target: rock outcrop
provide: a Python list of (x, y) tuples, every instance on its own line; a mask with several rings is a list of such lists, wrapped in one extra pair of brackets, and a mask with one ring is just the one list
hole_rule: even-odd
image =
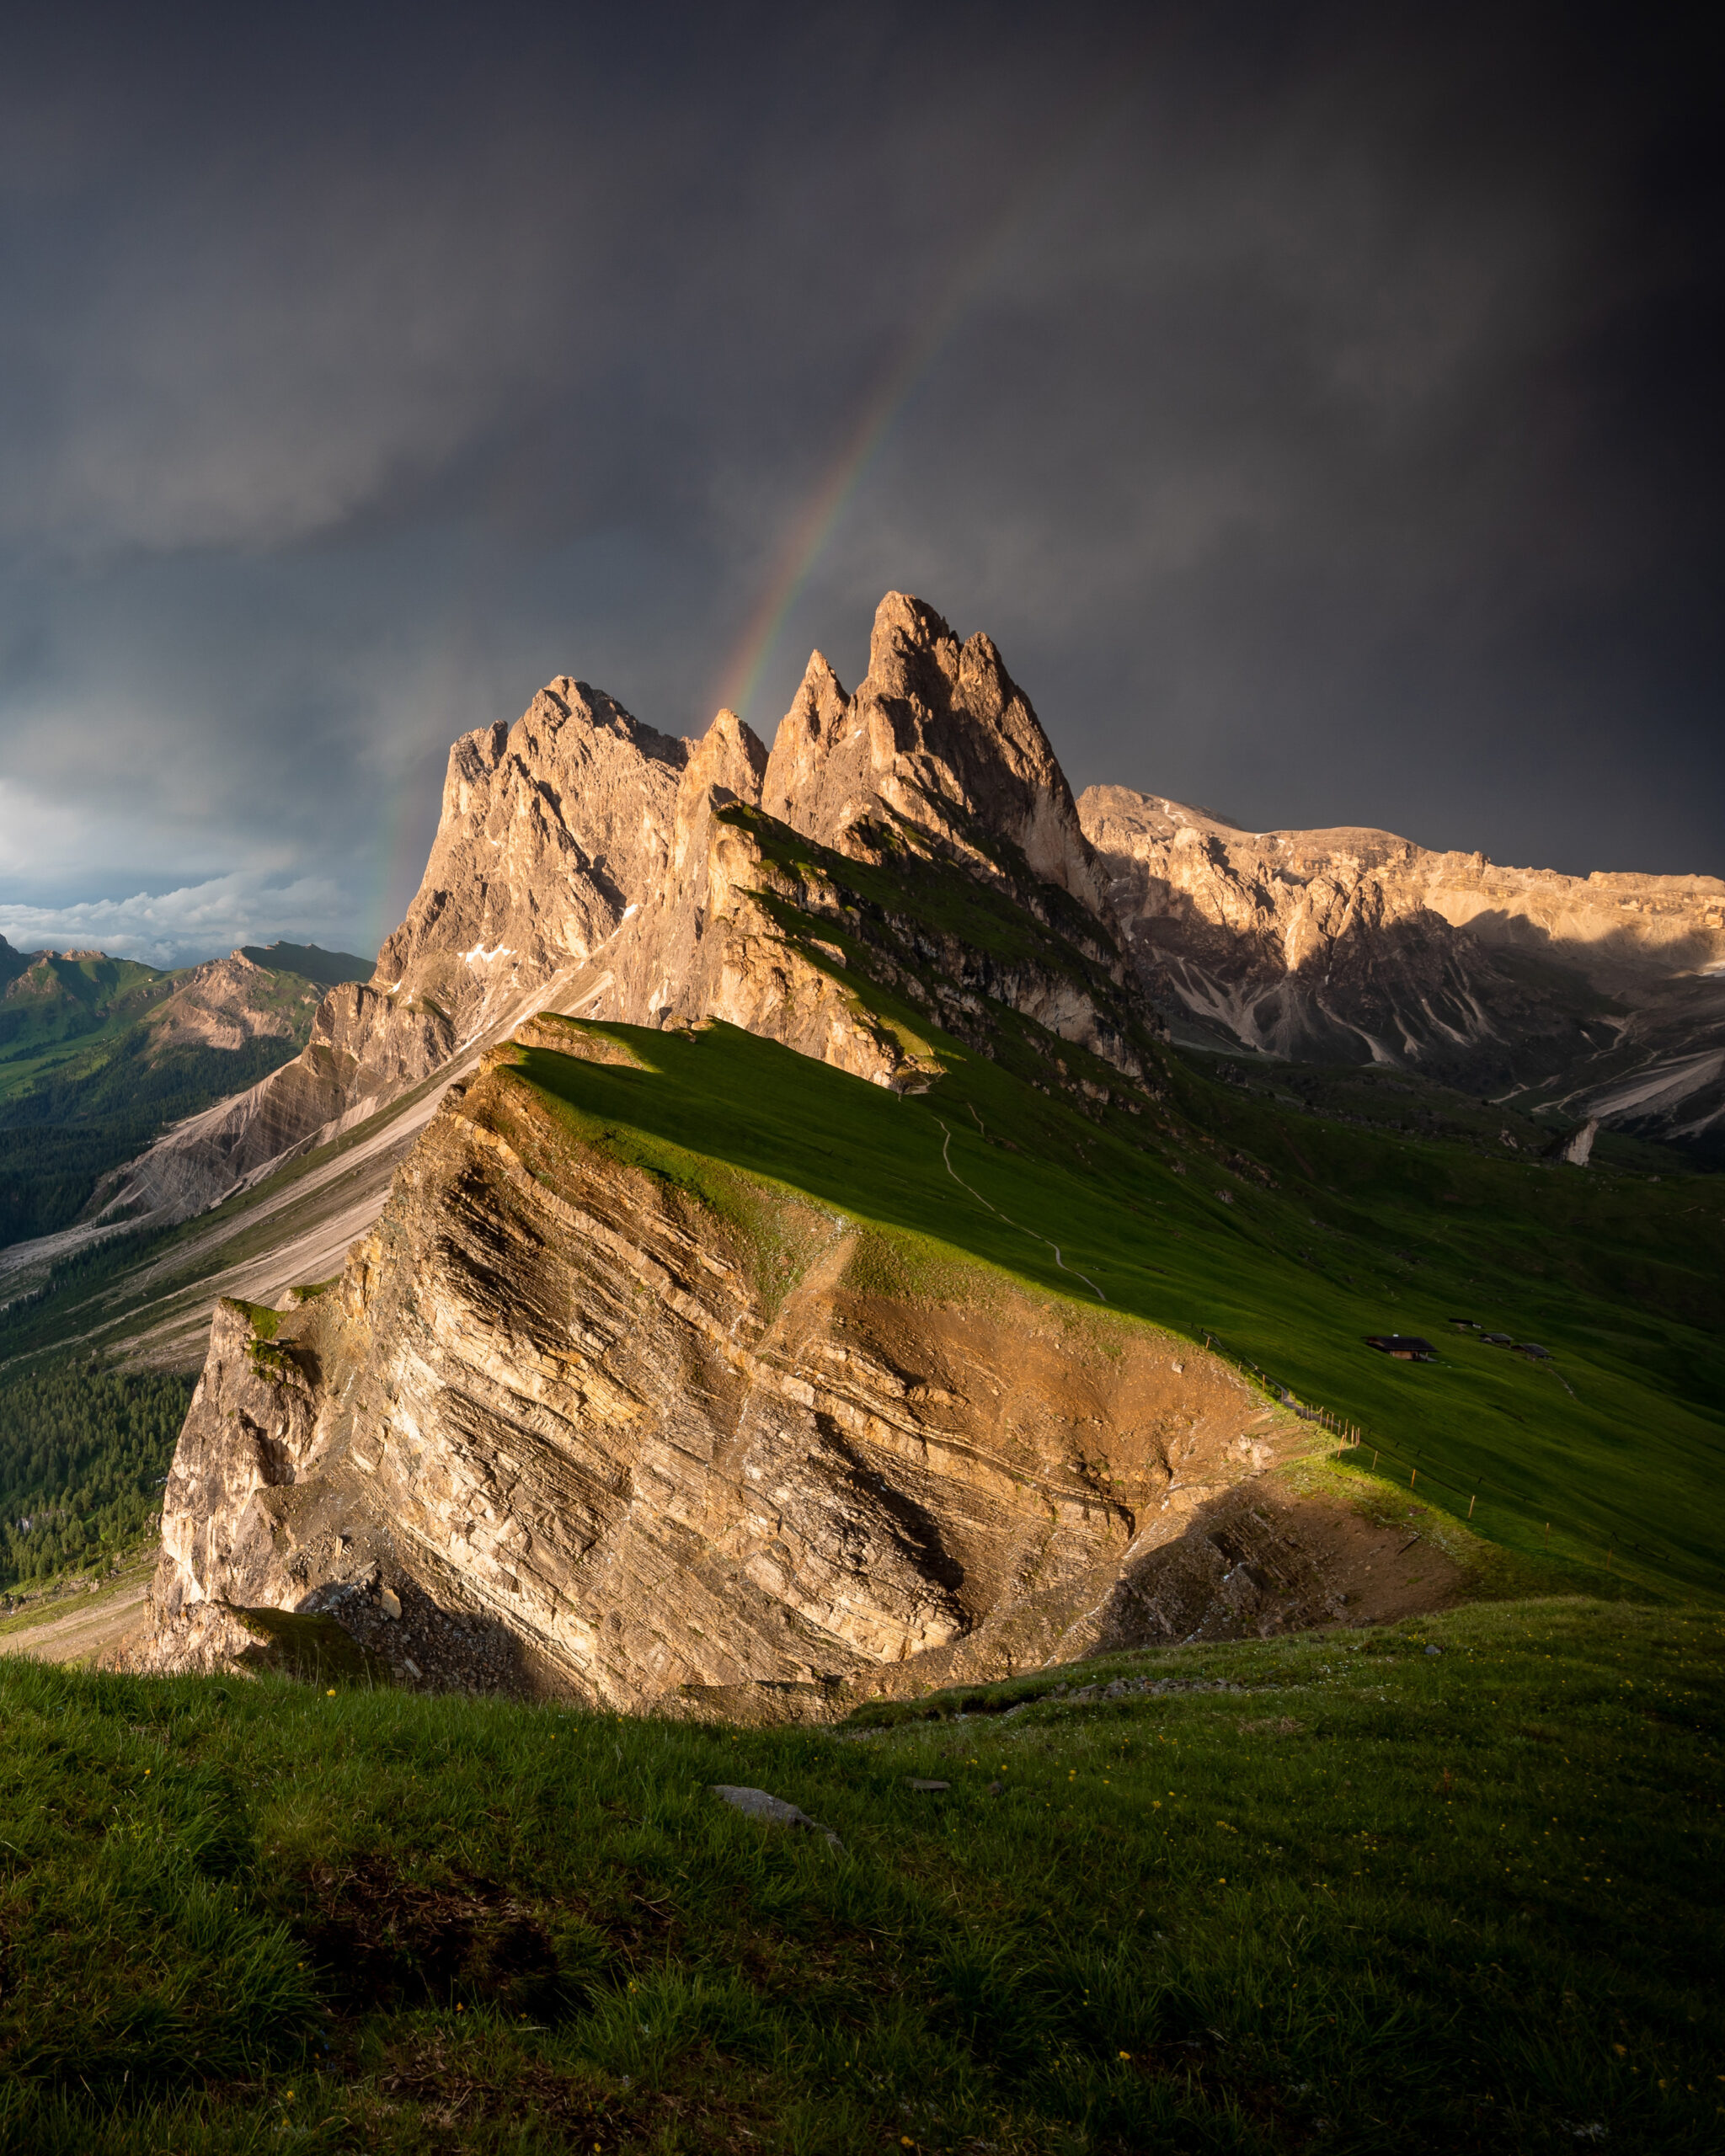
[(338, 984), (318, 1003), (307, 1046), (297, 1059), (255, 1086), (174, 1129), (118, 1180), (109, 1209), (130, 1218), (184, 1219), (367, 1117), (450, 1065), (463, 1049), (542, 1005), (585, 969), (661, 887), (670, 851), (672, 814), (689, 746), (639, 723), (603, 693), (562, 676), (543, 689), (513, 728), (498, 723), (460, 738), (451, 749), (438, 830), (421, 884), (405, 920), (382, 947), (371, 982)]
[(316, 990), (254, 963), (238, 950), (224, 958), (195, 967), (178, 979), (171, 994), (149, 1014), (152, 1058), (171, 1049), (194, 1046), (232, 1051), (255, 1039), (305, 1040), (319, 998)]
[(439, 827), (422, 884), (403, 922), (382, 947), (372, 985), (333, 991), (323, 1018), (331, 1041), (355, 1059), (362, 1090), (421, 1075), (558, 974), (584, 965), (660, 887), (670, 860), (673, 812), (690, 745), (639, 723), (603, 693), (562, 676), (543, 689), (514, 727), (498, 725), (467, 735), (451, 749)]
[[(772, 1216), (759, 1233), (691, 1193), (579, 1140), (505, 1055), (444, 1105), (401, 1171), (377, 1232), (355, 1246), (339, 1286), (279, 1315), (224, 1305), (168, 1486), (152, 1630), (134, 1666), (211, 1668), (246, 1656), (248, 1611), (334, 1614), (406, 1682), (500, 1684), (638, 1711), (777, 1715), (1067, 1658), (1103, 1638), (1167, 1639), (1239, 1561), (1171, 1556), (1215, 1500), (1306, 1439), (1301, 1426), (1217, 1359), (1137, 1321), (1062, 1303), (986, 1274), (970, 1294), (894, 1294), (859, 1225), (788, 1193), (756, 1194)], [(542, 1037), (615, 1058), (617, 1043), (551, 1023)], [(1265, 1606), (1236, 1582), (1230, 1609)]]
[(1038, 718), (987, 635), (978, 632), (961, 643), (942, 618), (918, 599), (889, 592), (876, 611), (867, 677), (849, 698), (822, 654), (815, 653), (772, 746), (760, 799), (767, 814), (839, 851), (856, 842), (857, 829), (888, 814), (932, 833), (984, 876), (1001, 873), (1003, 846), (1019, 857), (1037, 882), (1065, 891), (1101, 922), (1109, 915), (1103, 885), (1065, 779)]

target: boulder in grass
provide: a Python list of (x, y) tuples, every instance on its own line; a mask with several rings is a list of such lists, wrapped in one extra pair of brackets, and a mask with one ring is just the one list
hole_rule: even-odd
[(761, 1790), (743, 1786), (719, 1785), (713, 1786), (714, 1794), (734, 1808), (766, 1823), (799, 1830), (810, 1830), (822, 1834), (835, 1850), (843, 1851), (843, 1844), (836, 1833), (812, 1819), (798, 1806)]

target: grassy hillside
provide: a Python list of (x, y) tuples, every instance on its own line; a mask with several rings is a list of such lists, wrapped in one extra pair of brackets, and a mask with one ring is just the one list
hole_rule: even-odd
[(327, 988), (346, 983), (369, 981), (375, 969), (375, 963), (345, 953), (328, 951), (313, 943), (303, 945), (281, 940), (265, 947), (242, 946), (242, 954), (260, 968), (291, 974)]
[[(76, 1220), (105, 1173), (141, 1154), (169, 1125), (254, 1084), (290, 1059), (305, 1043), (326, 974), (344, 979), (370, 970), (362, 962), (310, 947), (275, 946), (255, 960), (265, 967), (251, 996), (254, 1009), (278, 1013), (286, 1031), (227, 1049), (177, 1037), (171, 1028), (175, 996), (196, 969), (165, 973), (134, 962), (100, 958), (42, 958), (15, 972), (0, 1003), (0, 1246), (56, 1231)], [(280, 953), (302, 958), (319, 970), (311, 976), (287, 969)]]
[(172, 994), (176, 976), (139, 962), (95, 955), (84, 958), (41, 957), (11, 972), (0, 1006), (0, 1101), (9, 1102), (55, 1070), (83, 1061), (136, 1027)]
[[(1579, 1127), (1572, 1121), (1532, 1111), (1529, 1097), (1496, 1101), (1473, 1097), (1408, 1071), (1378, 1065), (1300, 1065), (1241, 1055), (1212, 1054), (1204, 1059), (1204, 1068), (1238, 1091), (1387, 1134), (1434, 1138), (1466, 1143), (1494, 1158), (1521, 1153), (1535, 1161), (1548, 1153), (1558, 1138)], [(1696, 1165), (1692, 1155), (1651, 1141), (1601, 1129), (1593, 1143), (1592, 1161), (1596, 1166), (1653, 1176), (1685, 1171)]]
[[(785, 1193), (864, 1227), (894, 1293), (922, 1294), (979, 1267), (1199, 1339), (1365, 1433), (1334, 1469), (1302, 1468), (1386, 1518), (1423, 1498), (1498, 1545), (1497, 1593), (1543, 1578), (1571, 1598), (1480, 1605), (1398, 1629), (1113, 1657), (953, 1697), (863, 1709), (843, 1728), (734, 1731), (366, 1690), (348, 1660), (306, 1684), (120, 1679), (0, 1662), (0, 2152), (594, 2150), (997, 2151), (1020, 2156), (1135, 2156), (1139, 2150), (1707, 2150), (1725, 2128), (1720, 1742), (1725, 1729), (1725, 1183), (1626, 1144), (1585, 1171), (1538, 1163), (1539, 1123), (1431, 1088), (1146, 1051), (1142, 1086), (994, 1003), (970, 1046), (932, 1023), (940, 937), (1097, 990), (1095, 963), (1000, 895), (911, 861), (889, 874), (856, 868), (826, 914), (772, 897), (782, 931), (939, 1079), (904, 1098), (723, 1025), (673, 1033), (569, 1023), (568, 1041), (621, 1040), (633, 1064), (519, 1049), (503, 1085), (532, 1088), (575, 1142), (621, 1156), (772, 1238)], [(71, 1257), (0, 1318), (22, 1419), (0, 1391), (0, 1508), (104, 1521), (148, 1505), (177, 1396), (61, 1367), (66, 1342), (101, 1326), (111, 1348), (239, 1256), (280, 1249), (304, 1159), (196, 1225)], [(768, 1789), (841, 1838), (765, 1828), (718, 1804), (716, 1782)], [(1430, 1337), (1436, 1363), (1387, 1362), (1363, 1337), (1391, 1329)], [(1535, 1362), (1453, 1326), (1459, 1318), (1551, 1351)], [(768, 831), (788, 875), (813, 850)]]
[(106, 1172), (136, 1158), (170, 1125), (254, 1084), (291, 1059), (304, 1042), (294, 1037), (256, 1038), (232, 1049), (185, 1045), (153, 1054), (148, 1027), (137, 1024), (78, 1059), (73, 1066), (48, 1072), (0, 1106), (0, 1246), (54, 1232), (77, 1221)]
[[(343, 1210), (352, 1192), (344, 1166), (355, 1155), (367, 1161), (381, 1141), (385, 1147), (377, 1188), (380, 1205), (395, 1153), (387, 1144), (393, 1125), (441, 1081), (434, 1076), (328, 1145), (295, 1160), (203, 1214), (174, 1225), (131, 1228), (0, 1278), (0, 1375), (61, 1358), (67, 1348), (125, 1358), (171, 1314), (174, 1337), (166, 1347), (152, 1337), (149, 1359), (193, 1373), (201, 1365), (218, 1279), (232, 1283), (234, 1267), (244, 1271), (254, 1294), (262, 1284), (252, 1275), (306, 1225)], [(292, 1274), (267, 1291), (273, 1297), (291, 1281)]]
[[(945, 1070), (930, 1092), (902, 1098), (724, 1025), (687, 1034), (570, 1026), (626, 1041), (641, 1068), (588, 1062), (542, 1049), (519, 1052), (521, 1077), (559, 1102), (574, 1134), (726, 1203), (728, 1178), (786, 1185), (924, 1251), (962, 1252), (1046, 1289), (1218, 1342), (1273, 1380), (1364, 1429), (1355, 1467), (1418, 1488), (1504, 1545), (1665, 1592), (1725, 1593), (1725, 1182), (1695, 1176), (1664, 1180), (1531, 1164), (1466, 1144), (1387, 1134), (1286, 1108), (1172, 1063), (1157, 1104), (1070, 1050), (1071, 1069), (1114, 1078), (1109, 1103), (1048, 1093), (900, 1008), (895, 1017)], [(1365, 1347), (1365, 1335), (1387, 1331), (1423, 1333), (1440, 1348), (1433, 1364), (1393, 1362)], [(1452, 1328), (1460, 1316), (1549, 1348), (1541, 1364)]]
[[(1344, 1457), (1363, 1486), (1407, 1483), (1520, 1556), (1549, 1557), (1557, 1576), (1597, 1590), (1717, 1594), (1722, 1587), (1717, 1464), (1725, 1433), (1725, 1182), (1693, 1175), (1588, 1169), (1532, 1165), (1478, 1129), (1434, 1134), (1371, 1127), (1352, 1102), (1295, 1107), (1280, 1072), (1234, 1083), (1213, 1059), (1167, 1062), (1153, 1101), (1059, 1043), (1073, 1091), (1039, 1091), (1038, 1072), (1060, 1081), (1028, 1037), (1000, 1036), (995, 1061), (950, 1040), (902, 1004), (889, 1014), (948, 1074), (929, 1094), (902, 1099), (722, 1026), (692, 1035), (614, 1029), (647, 1067), (633, 1070), (530, 1051), (520, 1075), (559, 1101), (574, 1136), (624, 1151), (726, 1202), (725, 1179), (791, 1188), (876, 1225), (925, 1270), (950, 1257), (991, 1265), (1094, 1306), (1086, 1275), (1116, 1309), (1200, 1337), (1206, 1328), (1240, 1359), (1365, 1430), (1367, 1444)], [(0, 1314), (0, 1358), (41, 1358), (94, 1331), (107, 1353), (216, 1267), (269, 1246), (270, 1207), (317, 1166), (310, 1158), (197, 1223), (66, 1258)], [(1386, 1363), (1362, 1338), (1386, 1327), (1426, 1332), (1441, 1351), (1434, 1365)], [(1554, 1350), (1542, 1366), (1450, 1330), (1449, 1317), (1467, 1316)], [(1111, 1091), (1107, 1104), (1076, 1091), (1081, 1080)], [(364, 1129), (341, 1139), (334, 1155), (367, 1141)], [(853, 974), (852, 992), (887, 1002)]]
[[(1717, 2148), (1725, 2114), (1720, 1742), (1725, 1733), (1725, 1640), (1718, 1614), (1557, 1602), (1467, 1610), (1392, 1630), (1122, 1657), (1039, 1681), (839, 1728), (736, 1732), (321, 1685), (129, 1680), (2, 1662), (0, 2148), (40, 2156), (229, 2156), (243, 2150), (970, 2151), (1128, 2156), (1144, 2150), (1702, 2151)], [(740, 1817), (711, 1794), (718, 1783), (762, 1788), (800, 1806), (843, 1844)], [(1167, 1689), (1075, 1700), (1070, 1689), (1150, 1676)]]

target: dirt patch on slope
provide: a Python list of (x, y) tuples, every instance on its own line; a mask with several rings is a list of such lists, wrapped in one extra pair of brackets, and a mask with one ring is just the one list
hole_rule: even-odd
[(1381, 1524), (1343, 1500), (1293, 1496), (1274, 1478), (1263, 1476), (1215, 1496), (1195, 1508), (1183, 1534), (1130, 1558), (1104, 1607), (1097, 1612), (1081, 1651), (1271, 1636), (1332, 1624), (1371, 1625), (1451, 1605), (1463, 1598), (1466, 1583), (1462, 1568), (1422, 1531), (1419, 1513), (1403, 1524)]
[(41, 1614), (14, 1630), (0, 1630), (0, 1654), (19, 1655), (51, 1662), (66, 1664), (97, 1661), (112, 1652), (145, 1619), (152, 1570), (140, 1566), (110, 1588), (93, 1593), (68, 1595), (44, 1605)]
[(1424, 1508), (1404, 1507), (1406, 1522), (1376, 1519), (1342, 1501), (1307, 1499), (1292, 1508), (1302, 1545), (1345, 1604), (1345, 1622), (1362, 1625), (1393, 1623), (1408, 1616), (1451, 1608), (1466, 1598), (1466, 1579), (1462, 1567), (1429, 1534)]

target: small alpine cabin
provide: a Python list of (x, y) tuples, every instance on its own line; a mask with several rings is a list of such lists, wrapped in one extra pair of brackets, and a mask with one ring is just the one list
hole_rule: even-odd
[(1385, 1336), (1367, 1336), (1365, 1343), (1380, 1352), (1397, 1359), (1420, 1361), (1431, 1361), (1436, 1359), (1436, 1350), (1429, 1341), (1416, 1336), (1388, 1335)]

